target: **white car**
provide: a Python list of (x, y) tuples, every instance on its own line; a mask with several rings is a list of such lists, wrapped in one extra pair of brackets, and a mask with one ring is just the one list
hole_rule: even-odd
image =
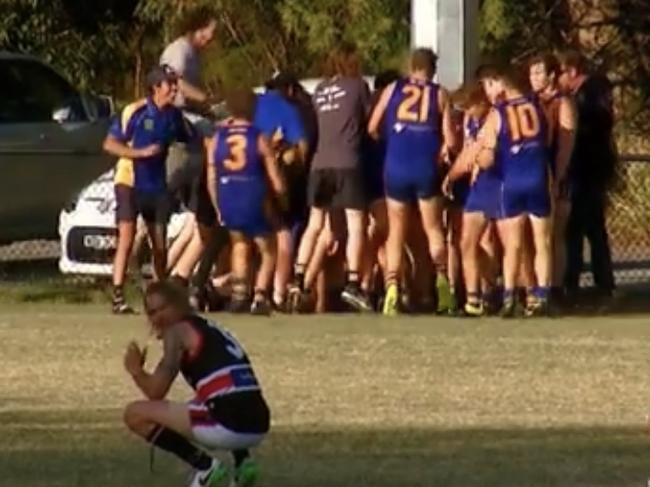
[[(117, 234), (115, 219), (116, 204), (113, 183), (114, 170), (103, 174), (80, 192), (76, 199), (62, 210), (59, 216), (59, 230), (61, 245), (61, 254), (59, 265), (61, 272), (68, 274), (77, 274), (97, 276), (109, 276), (112, 272), (112, 262), (116, 250)], [(189, 214), (187, 211), (172, 214), (168, 228), (168, 238), (171, 243), (180, 233)]]

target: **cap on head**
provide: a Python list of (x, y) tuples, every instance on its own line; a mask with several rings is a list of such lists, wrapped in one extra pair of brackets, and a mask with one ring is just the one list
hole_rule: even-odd
[(150, 90), (164, 82), (174, 83), (178, 81), (178, 76), (174, 69), (170, 65), (164, 64), (159, 66), (155, 66), (146, 76), (146, 87)]

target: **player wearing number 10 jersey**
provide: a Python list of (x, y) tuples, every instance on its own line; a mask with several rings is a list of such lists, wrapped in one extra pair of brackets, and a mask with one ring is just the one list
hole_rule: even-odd
[(439, 159), (444, 145), (454, 147), (454, 133), (450, 117), (448, 96), (445, 90), (432, 81), (436, 71), (437, 56), (431, 49), (416, 49), (411, 55), (409, 76), (390, 85), (385, 89), (371, 117), (369, 124), (369, 133), (375, 138), (379, 138), (382, 119), (385, 123), (386, 151), (384, 182), (386, 191), (389, 225), (387, 249), (386, 294), (383, 313), (390, 316), (396, 313), (399, 300), (398, 284), (410, 204), (417, 202), (432, 261), (437, 265), (438, 311), (451, 308), (451, 295), (446, 273), (446, 249), (442, 218), (443, 208)]
[(487, 96), (495, 104), (478, 136), (479, 150), (476, 161), (480, 167), (486, 169), (495, 165), (500, 168), (502, 176), (500, 217), (498, 223), (500, 234), (504, 236), (504, 316), (512, 316), (514, 312), (514, 290), (521, 265), (526, 223), (530, 221), (533, 233), (537, 287), (534, 292), (535, 299), (529, 303), (527, 311), (529, 315), (545, 313), (548, 308), (548, 296), (550, 289), (551, 267), (551, 238), (549, 156), (545, 114), (535, 97), (524, 93), (517, 86), (512, 75), (508, 71), (495, 68), (487, 68), (482, 71), (481, 80)]
[(208, 186), (215, 206), (223, 224), (229, 230), (232, 246), (232, 258), (231, 271), (233, 275), (232, 311), (240, 312), (249, 306), (249, 292), (247, 284), (247, 273), (251, 239), (256, 243), (261, 255), (261, 262), (257, 276), (251, 312), (255, 314), (269, 314), (271, 309), (268, 296), (275, 266), (276, 250), (275, 240), (269, 220), (271, 208), (269, 199), (272, 195), (270, 189), (278, 196), (284, 196), (285, 184), (277, 166), (268, 139), (251, 123), (255, 110), (256, 96), (249, 90), (238, 90), (228, 94), (226, 104), (232, 118), (219, 127), (208, 149)]

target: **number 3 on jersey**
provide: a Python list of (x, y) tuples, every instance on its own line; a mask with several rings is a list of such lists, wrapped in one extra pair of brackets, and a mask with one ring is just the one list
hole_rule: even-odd
[(509, 105), (506, 109), (508, 125), (513, 142), (517, 142), (522, 139), (528, 139), (536, 137), (540, 131), (540, 121), (538, 113), (534, 106), (530, 103), (515, 105)]
[(403, 86), (402, 92), (404, 96), (404, 100), (400, 104), (398, 110), (397, 117), (399, 121), (413, 123), (417, 122), (422, 123), (426, 123), (429, 115), (431, 88), (430, 86), (421, 87), (410, 84)]
[(230, 151), (230, 156), (224, 160), (224, 165), (228, 170), (235, 171), (240, 171), (245, 167), (246, 163), (247, 138), (245, 135), (237, 134), (227, 136), (226, 141)]

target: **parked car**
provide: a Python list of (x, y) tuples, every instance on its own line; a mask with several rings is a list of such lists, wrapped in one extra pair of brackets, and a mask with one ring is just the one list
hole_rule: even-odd
[[(112, 264), (117, 246), (117, 230), (115, 222), (116, 201), (113, 184), (114, 170), (112, 169), (102, 175), (81, 191), (75, 200), (61, 211), (59, 217), (59, 232), (61, 244), (61, 256), (59, 262), (61, 273), (97, 276), (109, 276), (112, 272)], [(190, 213), (179, 208), (172, 214), (167, 230), (168, 243), (171, 244), (181, 232)]]
[(71, 197), (112, 165), (115, 161), (103, 153), (102, 145), (113, 111), (112, 101), (107, 97), (101, 97), (79, 92), (67, 80), (46, 64), (35, 57), (0, 51), (0, 174), (0, 244), (23, 240), (56, 238), (59, 211)]

